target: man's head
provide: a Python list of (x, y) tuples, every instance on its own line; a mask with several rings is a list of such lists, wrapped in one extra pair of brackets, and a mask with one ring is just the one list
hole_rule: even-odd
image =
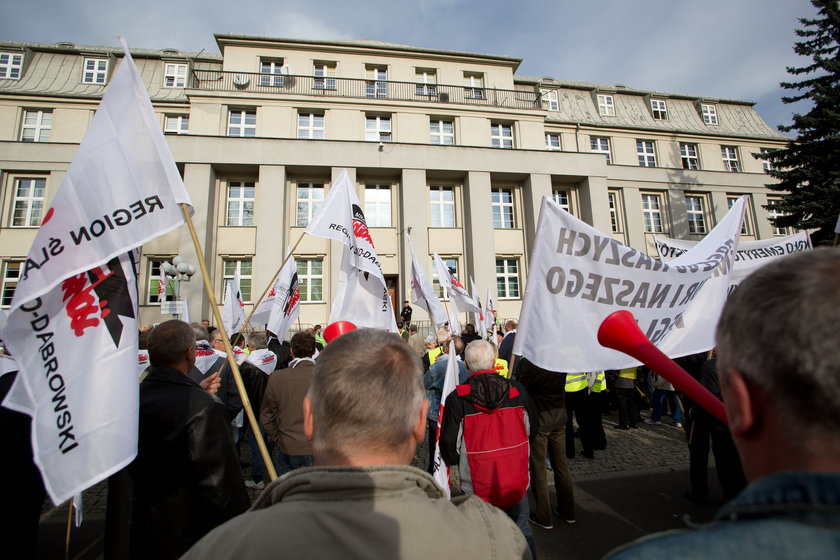
[(194, 322), (189, 324), (193, 329), (196, 341), (209, 341), (209, 334), (207, 329), (199, 323)]
[(248, 346), (252, 351), (267, 348), (267, 335), (263, 332), (253, 332), (248, 335)]
[(417, 333), (418, 331), (418, 330), (417, 326), (413, 324), (409, 328), (409, 332), (412, 333)]
[(404, 326), (404, 324), (401, 320), (400, 322), (397, 322), (397, 326), (399, 330), (402, 330)]
[(507, 321), (506, 319), (504, 326), (504, 330), (507, 332), (512, 331), (517, 329), (518, 324), (517, 320), (513, 319), (508, 319)]
[(442, 345), (442, 352), (445, 354), (449, 352), (450, 344), (454, 344), (456, 354), (460, 355), (464, 349), (464, 342), (462, 338), (458, 336), (452, 336), (445, 341)]
[(221, 331), (216, 329), (211, 333), (209, 335), (209, 342), (215, 350), (225, 351), (224, 343)]
[(170, 320), (160, 324), (150, 333), (148, 341), (149, 349), (149, 357), (151, 365), (157, 367), (165, 367), (177, 370), (185, 374), (191, 369), (195, 362), (195, 334), (193, 328), (185, 322), (177, 320)]
[(314, 354), (316, 347), (316, 342), (313, 336), (306, 332), (298, 332), (290, 339), (290, 347), (293, 358), (303, 358), (310, 357)]
[(493, 370), (495, 362), (495, 354), (493, 346), (489, 342), (481, 340), (477, 340), (468, 344), (466, 348), (465, 359), (468, 369), (473, 372), (478, 371)]
[(403, 302), (403, 306), (406, 307), (410, 306), (409, 305), (409, 301), (407, 300)]
[(437, 331), (436, 340), (439, 345), (443, 345), (450, 337), (450, 332), (444, 329), (440, 329)]
[(210, 322), (208, 319), (204, 319), (201, 322), (201, 324), (206, 330), (209, 326), (210, 328)]
[(475, 334), (476, 331), (475, 326), (471, 323), (467, 323), (464, 328), (464, 332), (470, 334)]
[(428, 403), (425, 399), (420, 364), (411, 350), (398, 335), (372, 329), (357, 329), (341, 336), (331, 343), (319, 356), (307, 397), (304, 401), (304, 430), (313, 443), (313, 454), (318, 465), (341, 465), (408, 464), (414, 455), (416, 444), (423, 440)]
[(313, 328), (313, 332), (316, 334), (320, 334), (322, 329), (322, 327), (320, 324), (316, 324)]
[(837, 311), (840, 307), (840, 252), (835, 249), (820, 249), (794, 254), (772, 262), (750, 275), (728, 299), (717, 328), (718, 369), (730, 427), (739, 449), (747, 476), (751, 480), (778, 470), (833, 467), (840, 469), (840, 444), (836, 435), (840, 429), (840, 334), (837, 328)]

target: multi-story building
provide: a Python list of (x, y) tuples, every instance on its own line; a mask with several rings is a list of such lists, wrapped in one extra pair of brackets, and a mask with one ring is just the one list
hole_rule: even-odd
[[(633, 247), (654, 254), (652, 234), (699, 239), (720, 220), (735, 197), (749, 195), (743, 238), (760, 239), (788, 233), (772, 228), (765, 205), (772, 204), (764, 162), (752, 155), (780, 147), (787, 140), (768, 126), (748, 102), (515, 75), (520, 58), (427, 49), (369, 41), (312, 41), (216, 34), (221, 55), (138, 49), (132, 51), (196, 210), (194, 218), (217, 297), (221, 300), (226, 280), (239, 272), (246, 301), (256, 300), (276, 272), (287, 246), (295, 244), (339, 173), (346, 168), (355, 182), (395, 305), (408, 298), (411, 262), (408, 239), (434, 278), (431, 255), (436, 251), (463, 280), (474, 278), (481, 296), (494, 285), (500, 317), (518, 316), (541, 197), (548, 196), (591, 225)], [(115, 48), (0, 42), (0, 258), (2, 262), (2, 306), (9, 305), (22, 261), (122, 54)], [(306, 235), (294, 251), (301, 282), (302, 323), (326, 322), (341, 260), (341, 245)], [(177, 230), (142, 248), (141, 320), (148, 323), (161, 320), (156, 284), (161, 262), (178, 254), (196, 263), (189, 233)], [(182, 285), (193, 318), (210, 316), (200, 281)]]

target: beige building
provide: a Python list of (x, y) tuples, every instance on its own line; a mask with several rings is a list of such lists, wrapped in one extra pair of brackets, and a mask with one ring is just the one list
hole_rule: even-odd
[[(772, 203), (764, 163), (752, 155), (781, 146), (787, 139), (771, 129), (748, 102), (516, 75), (520, 58), (426, 49), (369, 41), (312, 41), (216, 34), (221, 55), (138, 49), (132, 51), (196, 210), (195, 220), (217, 298), (221, 300), (225, 280), (240, 272), (246, 301), (256, 300), (270, 282), (288, 245), (294, 245), (340, 171), (347, 169), (355, 183), (397, 310), (408, 296), (411, 260), (407, 237), (433, 277), (431, 255), (437, 251), (465, 282), (474, 277), (481, 299), (491, 286), (500, 317), (518, 316), (541, 197), (550, 196), (580, 218), (632, 247), (654, 254), (652, 234), (698, 240), (720, 220), (735, 197), (749, 195), (743, 239), (763, 239), (788, 233), (773, 229), (763, 206)], [(22, 261), (122, 54), (115, 48), (0, 42), (0, 258), (2, 266), (2, 307), (10, 303)], [(341, 258), (341, 245), (306, 235), (294, 251), (301, 283), (302, 324), (327, 322)], [(156, 287), (160, 263), (177, 255), (198, 264), (187, 229), (160, 238), (142, 247), (141, 321), (158, 323), (162, 318)], [(200, 280), (180, 285), (194, 319), (211, 316)], [(426, 320), (425, 312), (415, 307), (415, 319)]]

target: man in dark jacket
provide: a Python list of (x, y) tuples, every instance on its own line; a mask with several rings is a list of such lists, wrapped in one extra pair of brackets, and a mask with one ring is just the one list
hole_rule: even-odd
[(228, 416), (224, 406), (187, 376), (195, 362), (195, 336), (190, 326), (182, 321), (170, 320), (157, 326), (149, 337), (149, 355), (152, 368), (140, 387), (138, 455), (129, 468), (133, 486), (133, 503), (131, 537), (132, 556), (139, 558), (177, 558), (210, 530), (247, 509), (249, 502), (233, 443)]

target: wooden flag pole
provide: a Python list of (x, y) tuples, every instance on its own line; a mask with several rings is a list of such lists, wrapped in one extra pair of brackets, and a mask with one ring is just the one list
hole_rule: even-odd
[(65, 560), (69, 560), (70, 552), (70, 538), (72, 522), (73, 514), (74, 498), (71, 498), (69, 502), (69, 508), (67, 524), (66, 530), (65, 553)]
[(249, 322), (252, 316), (261, 302), (267, 295), (274, 284), (276, 279), (279, 275), (285, 265), (291, 257), (306, 234), (304, 231), (300, 236), (295, 244), (291, 249), (271, 279), (268, 285), (258, 300), (253, 304), (252, 309), (248, 315), (243, 325), (243, 330), (249, 326)]
[(242, 403), (252, 429), (252, 435), (255, 437), (263, 459), (267, 473), (272, 481), (277, 478), (277, 474), (261, 433), (260, 427), (256, 419), (249, 399), (228, 337), (222, 319), (209, 278), (209, 275), (198, 238), (186, 204), (181, 204), (181, 208), (191, 235), (201, 270), (204, 284), (215, 320), (221, 334), (227, 356)]

